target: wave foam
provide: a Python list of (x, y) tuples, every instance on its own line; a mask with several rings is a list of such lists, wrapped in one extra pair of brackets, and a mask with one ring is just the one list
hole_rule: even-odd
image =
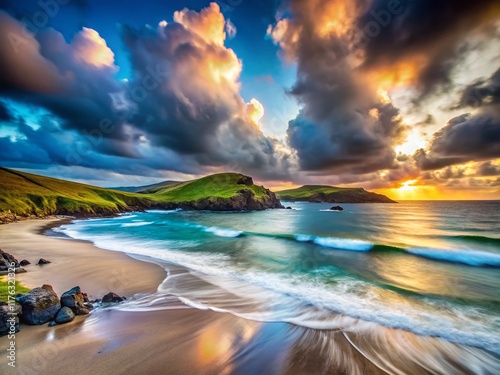
[(241, 236), (243, 233), (243, 231), (240, 231), (232, 229), (216, 227), (206, 227), (204, 230), (205, 232), (212, 233), (217, 236), (221, 237), (234, 238)]
[(295, 235), (295, 240), (299, 242), (311, 242), (315, 244), (320, 246), (339, 249), (344, 250), (357, 251), (361, 251), (365, 252), (369, 251), (373, 248), (374, 244), (366, 241), (355, 239), (350, 239), (331, 237), (324, 237), (305, 235)]
[(120, 226), (123, 227), (136, 227), (148, 225), (153, 224), (153, 222), (145, 222), (141, 221), (139, 222), (125, 223)]
[(473, 266), (487, 266), (500, 267), (500, 254), (491, 253), (482, 251), (470, 250), (472, 251), (462, 250), (449, 250), (425, 248), (409, 248), (406, 252), (419, 256), (436, 260), (465, 264)]

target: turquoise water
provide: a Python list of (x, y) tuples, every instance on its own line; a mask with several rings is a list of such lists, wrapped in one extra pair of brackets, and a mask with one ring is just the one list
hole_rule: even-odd
[[(286, 203), (294, 210), (273, 210), (245, 213), (237, 212), (156, 211), (128, 214), (109, 219), (77, 220), (58, 229), (70, 237), (92, 241), (100, 248), (148, 256), (179, 266), (187, 271), (179, 272), (168, 266), (169, 276), (159, 288), (158, 294), (173, 295), (189, 306), (227, 312), (250, 319), (262, 321), (283, 321), (318, 329), (344, 328), (364, 322), (411, 331), (418, 334), (442, 337), (451, 342), (476, 346), (500, 354), (500, 202), (405, 202), (397, 204), (345, 204), (343, 212), (328, 211), (330, 205), (313, 203)], [(137, 308), (155, 308), (156, 299), (137, 299)]]

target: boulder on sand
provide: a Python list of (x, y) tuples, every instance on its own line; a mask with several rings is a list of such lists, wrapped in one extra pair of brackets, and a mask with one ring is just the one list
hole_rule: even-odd
[(15, 257), (8, 253), (3, 251), (0, 248), (0, 275), (8, 274), (10, 269), (14, 268), (15, 272), (15, 273), (19, 273), (26, 272), (23, 268), (21, 268), (19, 263)]
[(66, 306), (63, 306), (58, 312), (55, 318), (55, 323), (60, 324), (66, 323), (72, 321), (75, 317), (73, 310)]
[(87, 293), (82, 293), (80, 288), (81, 287), (77, 286), (65, 292), (61, 296), (61, 305), (71, 308), (73, 312), (77, 315), (86, 315), (90, 312), (86, 303), (88, 300)]
[(16, 301), (22, 306), (22, 317), (25, 322), (32, 325), (37, 325), (46, 323), (53, 319), (61, 307), (60, 301), (57, 295), (54, 291), (51, 285), (44, 285), (42, 287), (36, 288), (23, 295), (16, 296)]

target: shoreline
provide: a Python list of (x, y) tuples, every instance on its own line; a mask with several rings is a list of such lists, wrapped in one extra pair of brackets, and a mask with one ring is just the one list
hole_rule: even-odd
[[(500, 369), (500, 359), (481, 349), (452, 344), (438, 338), (422, 337), (404, 331), (384, 328), (371, 334), (338, 330), (313, 330), (286, 323), (264, 323), (242, 319), (230, 314), (190, 308), (177, 301), (166, 301), (168, 308), (158, 311), (140, 311), (113, 309), (97, 309), (88, 316), (80, 316), (70, 323), (53, 327), (23, 325), (17, 335), (17, 365), (15, 369), (7, 366), (7, 360), (0, 360), (0, 373), (5, 374), (43, 374), (64, 373), (68, 367), (81, 374), (122, 373), (136, 374), (149, 373), (176, 374), (251, 374), (261, 372), (267, 374), (388, 374), (393, 367), (407, 373), (471, 373), (470, 368)], [(58, 238), (45, 235), (45, 231), (71, 219), (39, 219), (0, 225), (0, 247), (20, 260), (27, 259), (33, 263), (26, 267), (27, 273), (16, 274), (16, 278), (30, 288), (50, 283), (58, 295), (77, 285), (93, 299), (112, 291), (129, 298), (136, 293), (155, 293), (167, 276), (165, 269), (155, 262), (121, 252), (99, 249), (90, 242), (68, 238)], [(39, 266), (34, 263), (41, 257), (50, 260), (51, 264)], [(0, 347), (4, 347), (9, 340), (0, 336)]]

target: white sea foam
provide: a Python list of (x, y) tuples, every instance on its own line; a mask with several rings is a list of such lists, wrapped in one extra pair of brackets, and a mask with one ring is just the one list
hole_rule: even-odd
[(149, 222), (139, 221), (140, 222), (125, 223), (120, 226), (123, 227), (135, 227), (148, 225), (153, 224), (153, 222)]
[(207, 227), (203, 230), (206, 232), (212, 233), (217, 236), (224, 237), (233, 238), (238, 237), (244, 232), (232, 229), (215, 227)]
[(325, 247), (334, 248), (343, 250), (358, 251), (369, 251), (373, 248), (373, 244), (369, 242), (355, 239), (351, 239), (331, 237), (325, 237), (306, 235), (296, 235), (295, 237), (296, 241), (301, 242), (312, 242), (318, 245)]
[(437, 260), (459, 263), (475, 266), (491, 266), (500, 267), (500, 254), (491, 253), (482, 251), (472, 250), (455, 250), (423, 248), (411, 248), (406, 251), (412, 254)]
[(153, 213), (166, 214), (170, 214), (175, 213), (183, 210), (179, 208), (178, 209), (168, 210), (146, 210), (147, 213)]

